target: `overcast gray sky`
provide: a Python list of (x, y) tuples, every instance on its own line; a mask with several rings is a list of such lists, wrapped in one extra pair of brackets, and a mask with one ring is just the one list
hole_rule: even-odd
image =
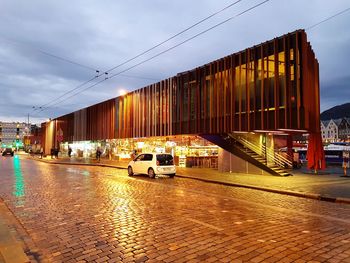
[[(26, 1), (12, 0), (0, 0), (0, 121), (26, 121), (29, 112), (31, 122), (39, 123), (48, 118), (56, 117), (99, 102), (118, 96), (120, 88), (131, 91), (230, 54), (300, 28), (306, 28), (349, 7), (350, 0), (271, 0), (257, 8), (210, 31), (156, 58), (116, 77), (103, 82), (73, 97), (66, 99), (70, 94), (58, 100), (56, 105), (50, 105), (42, 111), (31, 108), (44, 105), (95, 76), (94, 69), (105, 71), (146, 50), (200, 20), (234, 2), (227, 0), (183, 0), (169, 1), (153, 0), (143, 1), (131, 0), (127, 1), (113, 0), (94, 1), (90, 0), (57, 1), (37, 0)], [(347, 12), (306, 32), (320, 64), (321, 98), (321, 110), (350, 101), (350, 71), (348, 66), (350, 59), (350, 12)], [(113, 71), (111, 75), (136, 64), (222, 21), (239, 13), (263, 0), (243, 0), (237, 4), (151, 52)], [(44, 54), (44, 52), (76, 62), (92, 69), (68, 63)], [(96, 81), (104, 79), (102, 75)], [(95, 83), (92, 82), (80, 89)]]

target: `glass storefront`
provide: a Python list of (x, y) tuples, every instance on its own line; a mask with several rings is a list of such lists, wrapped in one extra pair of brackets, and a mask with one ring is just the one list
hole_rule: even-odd
[(68, 145), (72, 150), (72, 157), (89, 158), (96, 158), (96, 151), (99, 146), (102, 152), (101, 158), (118, 161), (128, 161), (132, 159), (134, 155), (147, 152), (169, 153), (174, 156), (175, 164), (182, 167), (198, 167), (217, 168), (218, 160), (218, 151), (219, 147), (213, 144), (199, 136), (191, 135), (182, 135), (178, 136), (170, 136), (162, 137), (142, 138), (120, 139), (112, 139), (100, 141), (83, 141), (70, 143), (66, 142), (60, 144), (60, 151), (62, 155), (68, 155)]

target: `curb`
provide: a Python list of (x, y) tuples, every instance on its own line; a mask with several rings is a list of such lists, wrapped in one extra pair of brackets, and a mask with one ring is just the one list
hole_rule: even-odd
[(305, 198), (317, 200), (330, 202), (337, 203), (350, 204), (350, 198), (343, 198), (337, 197), (323, 196), (319, 194), (309, 193), (304, 193), (285, 190), (281, 190), (270, 188), (256, 186), (243, 184), (233, 183), (223, 182), (212, 180), (186, 176), (176, 174), (177, 178), (178, 177), (196, 180), (204, 182), (218, 184), (222, 185), (238, 187), (256, 190), (264, 191), (274, 193), (282, 194), (292, 196)]
[(9, 208), (5, 202), (0, 202), (0, 231), (1, 235), (0, 246), (0, 262), (8, 263), (15, 262), (22, 262), (29, 263), (30, 261), (26, 252), (28, 250), (28, 246), (20, 232), (17, 218)]
[[(238, 187), (256, 190), (287, 195), (292, 196), (305, 198), (323, 201), (331, 202), (335, 203), (350, 204), (350, 198), (323, 196), (319, 194), (297, 192), (285, 190), (280, 190), (271, 188), (255, 186), (253, 185), (243, 184), (224, 182), (213, 180), (194, 177), (186, 176), (179, 174), (175, 175), (182, 178), (191, 179), (204, 182), (228, 186)], [(128, 169), (125, 167), (106, 164), (102, 164), (76, 163), (60, 162), (41, 160), (36, 160), (43, 162), (51, 164), (75, 165), (90, 166), (96, 166), (113, 168), (122, 169)]]

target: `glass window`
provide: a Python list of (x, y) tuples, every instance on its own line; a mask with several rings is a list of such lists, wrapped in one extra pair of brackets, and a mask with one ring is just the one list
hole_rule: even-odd
[(248, 77), (249, 95), (250, 111), (255, 110), (254, 106), (255, 92), (254, 74), (255, 70), (254, 65), (254, 61), (253, 61), (249, 63), (249, 67), (248, 72), (249, 73)]
[(173, 156), (169, 154), (157, 154), (156, 158), (159, 163), (158, 165), (162, 166), (163, 165), (172, 165), (174, 164), (173, 160)]
[(229, 87), (229, 78), (230, 74), (228, 70), (224, 71), (226, 72), (225, 77), (226, 75), (224, 82), (226, 93), (226, 106), (225, 113), (226, 111), (226, 116), (230, 116), (231, 108), (231, 91)]
[(151, 154), (145, 154), (143, 160), (144, 161), (152, 161), (153, 157), (153, 155)]
[(210, 78), (209, 76), (206, 80), (206, 95), (205, 99), (206, 101), (205, 106), (207, 118), (210, 114), (210, 105), (211, 99), (210, 101), (211, 96), (210, 92), (211, 88), (211, 83)]
[(188, 121), (188, 106), (189, 100), (188, 87), (188, 83), (184, 83), (183, 96), (183, 101), (182, 99), (183, 106), (182, 104), (183, 108), (183, 112), (182, 117), (183, 117), (183, 121)]
[(274, 91), (275, 65), (275, 57), (274, 55), (270, 55), (268, 58), (268, 87), (266, 87), (266, 91), (268, 94), (268, 104), (267, 104), (269, 108), (273, 108), (274, 106)]
[(279, 85), (279, 106), (285, 106), (286, 102), (285, 97), (286, 94), (285, 89), (286, 91), (285, 82), (285, 77), (286, 79), (285, 72), (285, 52), (283, 51), (278, 54), (278, 67)]
[(241, 67), (241, 83), (240, 87), (241, 97), (241, 112), (245, 112), (246, 110), (246, 83), (247, 65), (245, 64), (244, 63)]
[(138, 156), (135, 160), (136, 161), (142, 161), (144, 158), (144, 154), (142, 154)]
[(235, 77), (234, 90), (235, 108), (235, 113), (239, 113), (240, 109), (239, 105), (240, 99), (240, 91), (241, 93), (240, 86), (240, 67), (238, 66), (236, 67), (235, 68)]
[(193, 83), (190, 83), (190, 115), (190, 120), (195, 120), (196, 118), (196, 95), (197, 97), (196, 90), (196, 82), (191, 82)]
[(256, 84), (256, 108), (257, 110), (261, 110), (261, 95), (262, 77), (262, 59), (259, 59), (258, 62), (258, 68)]

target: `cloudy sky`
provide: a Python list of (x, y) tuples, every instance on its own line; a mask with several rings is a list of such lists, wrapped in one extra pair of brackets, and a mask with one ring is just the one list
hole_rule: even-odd
[[(350, 7), (350, 0), (271, 0), (256, 8), (164, 54), (108, 80), (104, 81), (104, 75), (96, 78), (85, 86), (78, 86), (95, 77), (95, 70), (103, 72), (119, 65), (172, 36), (204, 18), (235, 2), (227, 0), (182, 0), (170, 1), (160, 0), (136, 1), (107, 0), (97, 1), (88, 0), (60, 1), (34, 0), (29, 1), (9, 0), (0, 0), (0, 121), (27, 121), (29, 113), (30, 122), (39, 123), (48, 118), (56, 117), (119, 95), (121, 89), (131, 91), (230, 54), (297, 29), (306, 28)], [(321, 98), (321, 110), (350, 101), (350, 71), (348, 66), (350, 59), (350, 10), (307, 31), (308, 38), (312, 45), (320, 64)], [(125, 70), (197, 34), (202, 31), (259, 3), (264, 0), (241, 0), (240, 2), (148, 53), (110, 72), (110, 76)], [(72, 96), (83, 89), (87, 89), (76, 96)], [(103, 82), (92, 87), (98, 80)], [(74, 88), (73, 92), (63, 95)]]

